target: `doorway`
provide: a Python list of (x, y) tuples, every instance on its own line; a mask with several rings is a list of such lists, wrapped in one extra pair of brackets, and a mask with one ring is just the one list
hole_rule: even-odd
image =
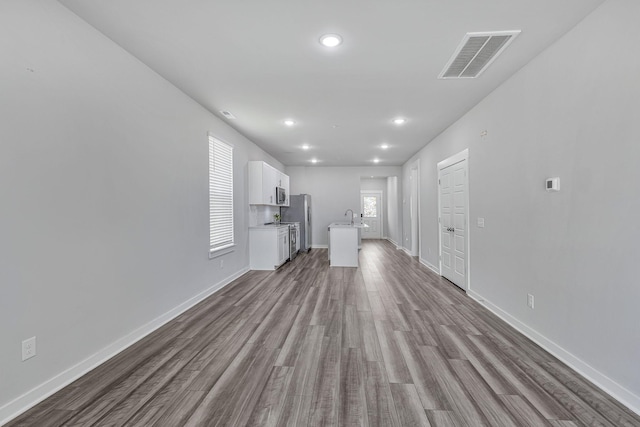
[(459, 287), (466, 291), (468, 287), (468, 261), (469, 255), (468, 246), (468, 149), (438, 163), (438, 190), (439, 222), (440, 260), (440, 274)]
[(382, 191), (361, 191), (361, 207), (362, 223), (369, 227), (362, 228), (362, 233), (361, 235), (363, 239), (382, 239), (383, 210), (382, 207)]

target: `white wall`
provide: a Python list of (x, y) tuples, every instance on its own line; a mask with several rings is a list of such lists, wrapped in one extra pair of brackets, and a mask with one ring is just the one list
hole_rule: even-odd
[[(640, 333), (638, 313), (640, 290), (637, 279), (640, 197), (640, 145), (637, 138), (640, 133), (640, 57), (636, 54), (640, 39), (636, 21), (640, 13), (640, 3), (630, 0), (609, 0), (428, 145), (402, 168), (406, 183), (411, 163), (419, 158), (421, 169), (421, 233), (423, 258), (437, 266), (437, 162), (468, 147), (469, 151), (470, 196), (471, 294), (484, 300), (490, 307), (640, 413)], [(544, 188), (544, 178), (560, 176), (562, 192), (549, 194)], [(535, 295), (535, 311), (526, 307), (527, 292)], [(480, 229), (474, 226), (477, 217), (485, 217), (486, 228)], [(485, 129), (488, 137), (480, 138)]]
[(357, 213), (360, 208), (360, 179), (364, 176), (398, 176), (401, 172), (401, 167), (320, 167), (316, 166), (306, 167), (295, 166), (297, 167), (286, 167), (286, 172), (290, 177), (291, 194), (299, 194), (306, 193), (312, 195), (312, 245), (316, 247), (327, 247), (327, 228), (330, 223), (345, 220), (344, 214), (347, 209), (352, 209)]
[[(56, 2), (40, 0), (6, 0), (0, 3), (0, 181), (0, 422), (74, 375), (79, 363), (97, 353), (102, 356), (136, 336), (142, 326), (248, 268), (248, 204), (246, 186), (247, 160), (264, 160), (279, 168), (283, 166)], [(219, 268), (219, 259), (208, 260), (208, 130), (235, 146), (234, 173), (236, 250), (224, 257), (224, 269)], [(37, 357), (21, 363), (21, 340), (37, 335)], [(43, 386), (19, 400), (13, 400), (37, 386)]]
[[(382, 228), (381, 233), (381, 238), (387, 238), (387, 233), (389, 228), (388, 221), (389, 216), (387, 199), (388, 201), (387, 186), (387, 178), (361, 178), (360, 187), (361, 191), (373, 191), (382, 193), (381, 207), (382, 220), (381, 225)], [(356, 212), (357, 217), (361, 214), (361, 203), (360, 203)]]

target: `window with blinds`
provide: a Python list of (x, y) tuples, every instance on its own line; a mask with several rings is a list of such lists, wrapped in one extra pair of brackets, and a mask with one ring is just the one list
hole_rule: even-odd
[(210, 253), (233, 246), (234, 242), (233, 205), (233, 148), (232, 146), (209, 135), (209, 192), (210, 214)]

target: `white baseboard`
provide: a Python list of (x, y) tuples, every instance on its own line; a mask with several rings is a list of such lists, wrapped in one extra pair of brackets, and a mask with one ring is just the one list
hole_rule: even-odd
[(314, 249), (328, 249), (328, 245), (311, 245), (311, 248)]
[(424, 265), (435, 273), (435, 274), (440, 275), (440, 273), (439, 268), (433, 265), (424, 259), (423, 258), (419, 258), (419, 262)]
[(478, 293), (468, 290), (466, 294), (472, 298), (527, 337), (544, 349), (583, 376), (595, 384), (615, 399), (640, 416), (640, 397), (635, 394), (591, 366), (541, 334), (516, 318), (492, 303)]
[(396, 249), (401, 249), (401, 247), (397, 242), (392, 239), (388, 237), (385, 237), (385, 239), (391, 243), (395, 246), (396, 246)]
[(0, 426), (2, 426), (53, 394), (129, 347), (167, 323), (249, 271), (248, 267), (231, 275), (158, 317), (114, 342), (91, 356), (41, 384), (6, 404), (0, 407)]
[(405, 247), (400, 248), (408, 255), (412, 257), (416, 256), (412, 254), (410, 250)]

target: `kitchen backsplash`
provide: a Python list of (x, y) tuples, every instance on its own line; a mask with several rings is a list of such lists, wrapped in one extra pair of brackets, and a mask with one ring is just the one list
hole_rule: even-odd
[(260, 225), (274, 221), (273, 215), (280, 212), (280, 208), (275, 206), (254, 205), (250, 205), (249, 222), (249, 226), (253, 226)]

